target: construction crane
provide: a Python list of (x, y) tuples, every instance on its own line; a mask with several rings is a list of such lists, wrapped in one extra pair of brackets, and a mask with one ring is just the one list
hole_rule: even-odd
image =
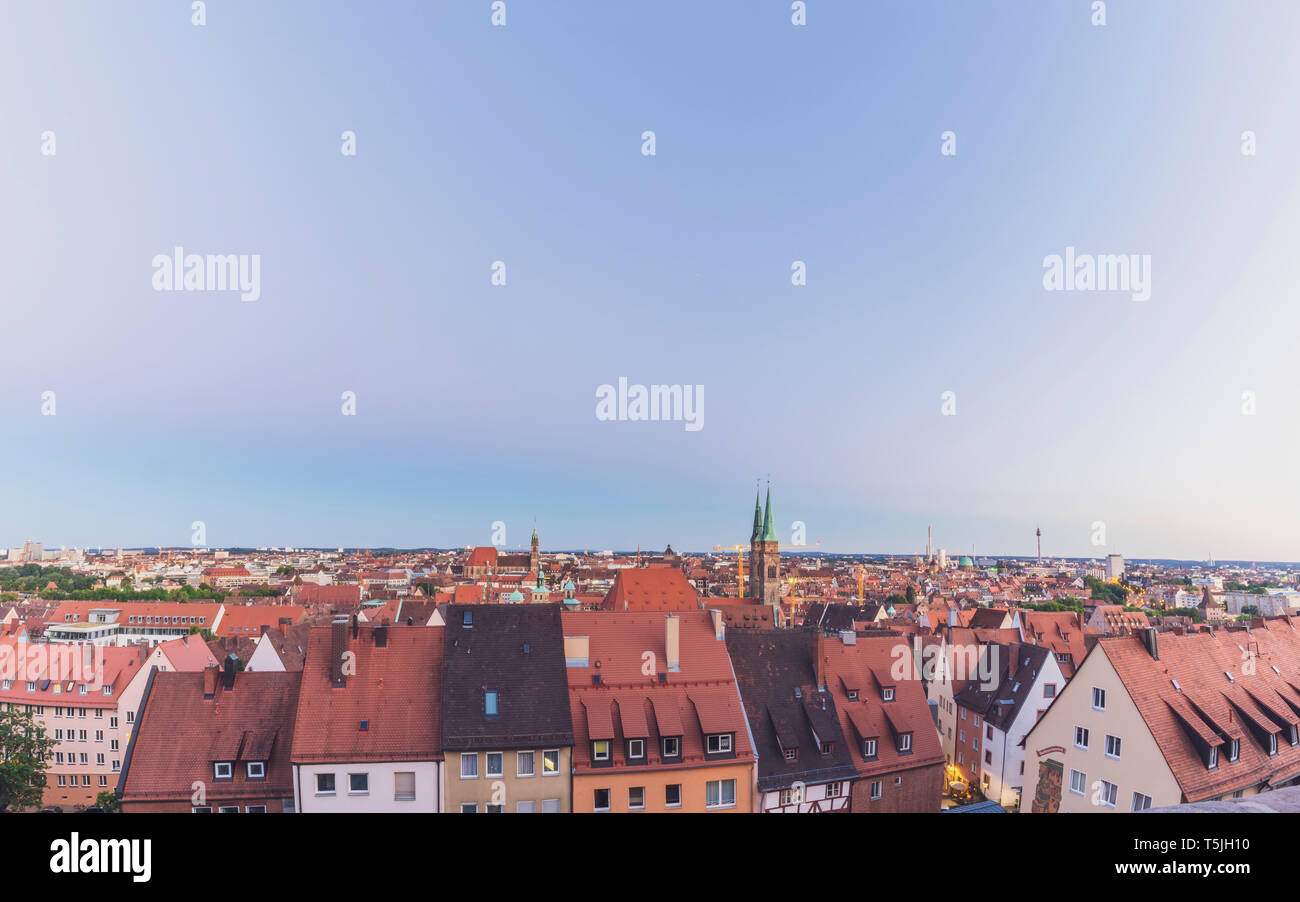
[[(750, 546), (744, 545), (732, 545), (730, 546), (714, 546), (713, 551), (732, 551), (737, 552), (739, 588), (738, 597), (744, 598), (744, 551)], [(815, 543), (800, 545), (778, 545), (778, 551), (792, 551), (820, 547), (821, 541)]]

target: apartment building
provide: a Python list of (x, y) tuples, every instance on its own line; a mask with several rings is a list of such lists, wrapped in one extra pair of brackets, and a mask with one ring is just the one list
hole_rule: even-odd
[(563, 613), (564, 662), (573, 727), (573, 810), (579, 812), (713, 812), (754, 810), (754, 750), (729, 657), (721, 611), (674, 613), (605, 611)]
[(13, 643), (0, 682), (0, 708), (30, 712), (55, 745), (46, 760), (46, 785), (41, 804), (64, 807), (84, 807), (94, 805), (98, 793), (114, 789), (132, 727), (137, 703), (129, 698), (128, 688), (141, 672), (146, 650), (139, 648), (103, 648), (96, 651)]
[(1300, 782), (1300, 624), (1290, 617), (1265, 620), (1262, 627), (1177, 634), (1150, 629), (1100, 638), (1075, 675), (1025, 738), (1027, 779), (1035, 781), (1022, 799), (1021, 810), (1035, 812), (1132, 811), (1178, 804), (1247, 796)]
[(572, 810), (571, 788), (574, 736), (567, 690), (560, 608), (558, 604), (478, 604), (448, 606), (446, 627), (406, 628), (445, 630), (445, 668), (443, 706), (443, 746), (447, 761), (445, 810), (464, 813), (567, 812)]
[(339, 616), (329, 625), (312, 628), (304, 666), (291, 748), (295, 810), (302, 812), (438, 812), (443, 806), (442, 700), (444, 631), (442, 627), (370, 625)]
[(822, 813), (850, 811), (852, 785), (857, 776), (850, 743), (842, 730), (834, 694), (824, 685), (825, 669), (817, 670), (818, 634), (810, 630), (732, 630), (726, 640), (757, 755), (757, 810), (766, 813)]

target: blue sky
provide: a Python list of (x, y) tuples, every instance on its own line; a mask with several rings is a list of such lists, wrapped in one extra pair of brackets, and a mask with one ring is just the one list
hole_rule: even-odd
[[(493, 521), (505, 521), (509, 546), (525, 545), (535, 516), (546, 547), (698, 547), (746, 541), (754, 479), (770, 475), (783, 540), (797, 519), (825, 551), (921, 550), (927, 523), (951, 552), (1031, 553), (1037, 524), (1049, 554), (1297, 559), (1297, 265), (1300, 126), (1294, 112), (1300, 7), (1293, 3), (1109, 2), (1105, 27), (1091, 25), (1090, 2), (808, 2), (808, 25), (792, 26), (789, 2), (507, 3), (507, 27), (492, 27), (490, 3), (211, 3), (197, 28), (187, 3), (6, 3), (0, 35), (0, 257), (6, 280), (0, 364), (0, 545), (186, 544), (198, 519), (214, 545), (446, 545), (488, 542)], [(152, 291), (152, 258), (179, 245), (196, 254), (260, 254), (261, 299), (247, 304), (231, 293)], [(1152, 295), (1044, 291), (1042, 259), (1066, 250), (1152, 255)], [(705, 386), (704, 424), (597, 421), (596, 388), (618, 381)], [(790, 285), (793, 260), (807, 261), (807, 286)], [(356, 392), (357, 416), (340, 414), (341, 392)], [(342, 131), (357, 133), (357, 156), (340, 153)], [(508, 285), (489, 284), (495, 260), (507, 263)], [(957, 415), (940, 415), (942, 392), (956, 392)], [(656, 132), (657, 155), (641, 155), (642, 131)], [(1257, 155), (1240, 153), (1244, 130), (1257, 133)], [(57, 415), (40, 415), (44, 391), (56, 392)], [(940, 155), (945, 130), (957, 134), (957, 155)], [(40, 154), (44, 131), (56, 132), (57, 155)], [(1106, 523), (1106, 545), (1091, 545), (1093, 522)], [(1255, 392), (1256, 414), (1242, 415), (1242, 392)]]

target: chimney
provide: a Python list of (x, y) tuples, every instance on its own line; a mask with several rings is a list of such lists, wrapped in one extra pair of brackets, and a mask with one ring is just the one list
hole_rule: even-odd
[(668, 614), (666, 618), (665, 637), (665, 649), (667, 670), (671, 672), (678, 672), (680, 668), (680, 651), (679, 636), (680, 620), (676, 614)]
[(352, 639), (355, 640), (358, 638), (359, 628), (359, 618), (357, 614), (352, 614), (351, 621)]
[(824, 663), (825, 661), (825, 634), (819, 630), (816, 634), (815, 643), (815, 668), (817, 689), (824, 691), (826, 687)]
[(270, 631), (270, 626), (264, 623), (260, 625), (260, 630), (259, 635), (264, 635)]
[(279, 630), (282, 636), (287, 636), (287, 631), (291, 623), (291, 618), (283, 617), (278, 620)]
[(225, 691), (233, 691), (235, 676), (238, 666), (238, 657), (232, 653), (225, 658), (222, 680)]
[(717, 609), (711, 609), (710, 613), (712, 621), (715, 638), (720, 641), (725, 638), (725, 627), (721, 610)]
[(218, 668), (216, 664), (209, 664), (204, 668), (203, 675), (203, 696), (205, 700), (212, 700), (215, 696)]
[(374, 646), (377, 648), (386, 648), (387, 642), (387, 625), (379, 625), (373, 628)]
[(343, 673), (343, 656), (347, 649), (347, 635), (348, 623), (345, 617), (335, 618), (331, 625), (331, 641), (330, 678), (332, 684), (338, 688), (346, 684)]

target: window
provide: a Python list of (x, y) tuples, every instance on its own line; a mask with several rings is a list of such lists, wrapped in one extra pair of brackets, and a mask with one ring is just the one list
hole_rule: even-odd
[(1093, 687), (1092, 692), (1092, 708), (1101, 711), (1105, 711), (1106, 698), (1106, 694), (1105, 690), (1097, 687)]
[(265, 762), (247, 762), (247, 775), (249, 779), (259, 780), (265, 778)]
[(560, 813), (560, 801), (557, 797), (553, 799), (544, 799), (542, 802), (542, 813)]
[(637, 760), (644, 759), (645, 755), (645, 741), (642, 739), (632, 739), (628, 741), (628, 747), (627, 758)]
[(503, 762), (504, 756), (502, 752), (489, 752), (486, 756), (487, 777), (499, 777), (503, 776), (504, 770)]
[(463, 753), (460, 755), (461, 769), (461, 779), (478, 779), (478, 757), (477, 753)]
[(485, 690), (485, 714), (489, 716), (494, 716), (498, 714), (498, 694), (496, 690)]
[(469, 610), (463, 611), (463, 627), (467, 629), (473, 627), (473, 612)]
[(797, 749), (792, 748), (784, 750), (784, 756), (785, 760), (789, 761), (793, 761), (797, 759)]
[(532, 751), (521, 751), (517, 753), (517, 776), (522, 777), (531, 777), (535, 775), (535, 753)]
[(598, 740), (593, 743), (593, 759), (597, 761), (606, 761), (610, 759), (610, 747), (611, 743), (607, 740)]
[(723, 808), (735, 806), (735, 779), (708, 781), (706, 785), (706, 808)]
[(985, 752), (984, 761), (985, 765), (992, 765), (992, 757), (991, 750), (986, 750)]
[(1106, 748), (1105, 753), (1107, 757), (1119, 759), (1121, 750), (1121, 741), (1119, 737), (1107, 734), (1105, 738)]
[(220, 806), (218, 809), (218, 813), (227, 814), (234, 814), (239, 813), (239, 809), (237, 805), (235, 806)]
[(1117, 792), (1117, 785), (1106, 781), (1101, 781), (1101, 787), (1100, 800), (1102, 804), (1108, 807), (1114, 808), (1116, 804)]
[(250, 806), (246, 806), (245, 813), (258, 814), (264, 814), (268, 812), (265, 805), (252, 805)]
[(707, 749), (709, 754), (713, 754), (726, 752), (730, 752), (732, 747), (732, 738), (730, 734), (710, 734), (707, 738)]
[(198, 807), (192, 807), (192, 813), (199, 813), (212, 814), (212, 806), (200, 806)]
[(898, 751), (901, 753), (906, 753), (911, 751), (912, 745), (912, 734), (908, 733), (903, 733), (898, 738)]
[(864, 740), (863, 747), (863, 757), (867, 759), (874, 759), (877, 755), (877, 739), (870, 739)]
[(628, 806), (630, 810), (644, 810), (645, 806), (645, 787), (630, 787), (629, 790)]
[(993, 728), (991, 724), (986, 724), (986, 740), (990, 741), (993, 740)]
[(368, 780), (368, 773), (349, 773), (349, 795), (367, 795), (369, 791)]
[(1228, 759), (1230, 763), (1238, 760), (1240, 745), (1240, 740), (1234, 739), (1229, 742), (1229, 750)]
[(536, 805), (535, 801), (522, 801), (517, 804), (517, 813), (536, 813)]
[(663, 747), (663, 757), (668, 758), (680, 757), (680, 737), (667, 737), (662, 739)]
[(1151, 797), (1141, 793), (1134, 792), (1130, 811), (1134, 812), (1146, 810), (1150, 809), (1152, 805), (1152, 801)]
[(504, 804), (497, 804), (489, 803), (485, 805), (485, 813), (498, 813), (496, 814), (504, 813)]
[(1086, 790), (1086, 774), (1076, 770), (1071, 770), (1070, 775), (1070, 791), (1079, 795), (1084, 795)]
[(1044, 684), (1044, 698), (1054, 698), (1056, 694), (1056, 684), (1050, 683)]
[(610, 803), (611, 791), (607, 788), (603, 788), (594, 790), (594, 810), (598, 812), (608, 812), (610, 809)]
[(218, 780), (228, 780), (233, 778), (233, 768), (231, 762), (216, 762), (214, 765), (214, 778)]
[(477, 813), (477, 803), (461, 803), (461, 813)]
[(394, 801), (412, 801), (416, 799), (415, 772), (395, 772), (394, 777)]
[(826, 784), (826, 799), (842, 797), (843, 791), (843, 784), (840, 782), (833, 782)]
[(559, 774), (559, 749), (545, 750), (543, 753), (543, 776), (553, 776)]
[(1217, 768), (1218, 762), (1218, 747), (1212, 747), (1209, 750), (1207, 765), (1208, 770)]
[(335, 774), (331, 773), (318, 773), (316, 776), (316, 795), (334, 795), (336, 791)]
[(1270, 736), (1270, 745), (1269, 752), (1270, 756), (1278, 754), (1278, 734), (1273, 732)]
[(977, 728), (981, 725), (981, 717), (977, 714), (973, 716), (973, 726)]
[(876, 781), (872, 781), (870, 787), (870, 797), (872, 801), (879, 800), (883, 797), (883, 781), (878, 780)]
[(1087, 750), (1089, 746), (1089, 729), (1076, 725), (1074, 733), (1074, 743), (1076, 747)]
[(883, 702), (893, 702), (895, 695), (895, 688), (887, 687), (882, 690)]
[(670, 784), (665, 786), (665, 807), (670, 808), (676, 808), (681, 806), (681, 784)]

